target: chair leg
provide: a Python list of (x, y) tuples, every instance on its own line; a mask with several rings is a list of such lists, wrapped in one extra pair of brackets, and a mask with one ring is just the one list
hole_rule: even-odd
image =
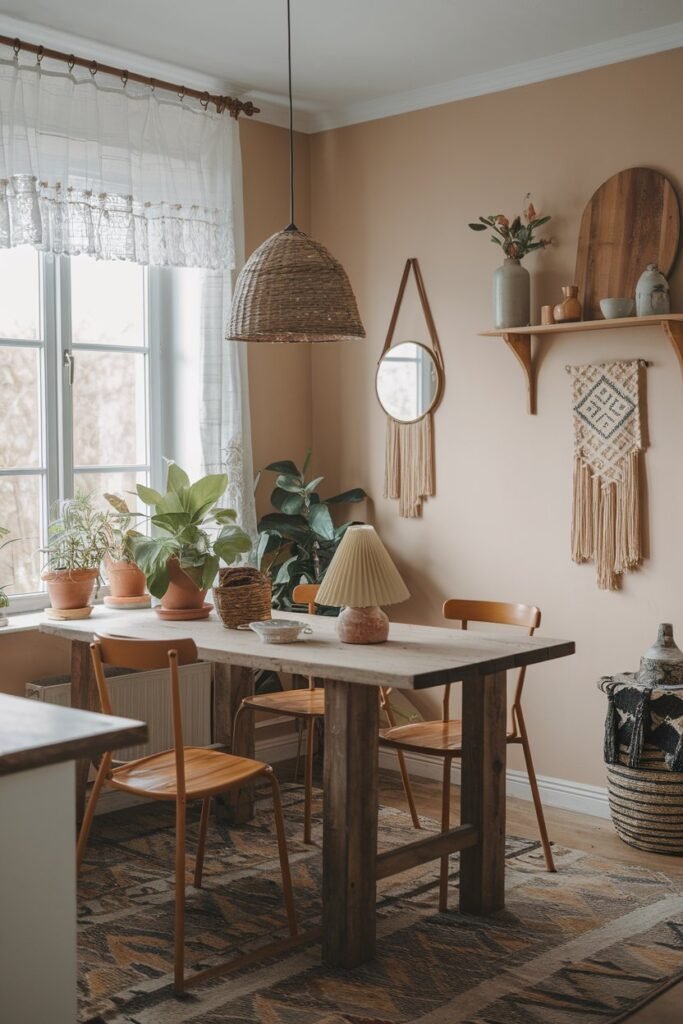
[(174, 993), (181, 996), (184, 992), (184, 951), (185, 899), (186, 835), (186, 806), (184, 801), (178, 800), (176, 804), (176, 846), (175, 869), (175, 924), (174, 939), (175, 945), (174, 968)]
[(231, 740), (231, 751), (234, 755), (235, 751), (235, 738), (237, 734), (237, 728), (240, 716), (244, 712), (246, 705), (242, 702), (236, 712), (233, 722), (233, 728)]
[(315, 718), (310, 718), (307, 723), (305, 776), (304, 779), (304, 843), (310, 845), (312, 841), (311, 836), (312, 801), (313, 775), (314, 746), (315, 734)]
[(198, 844), (195, 862), (194, 879), (194, 886), (201, 889), (206, 838), (210, 811), (211, 797), (206, 797), (202, 802)]
[(549, 839), (538, 785), (525, 723), (521, 708), (518, 704), (515, 709), (520, 732), (520, 737), (522, 745), (526, 767), (533, 799), (547, 871), (556, 872), (552, 851)]
[[(451, 757), (444, 757), (442, 783), (442, 808), (441, 831), (445, 832), (449, 830), (450, 820), (451, 778)], [(446, 912), (448, 908), (449, 857), (446, 855), (441, 858), (440, 867), (439, 906), (439, 912)]]
[(296, 785), (298, 779), (302, 745), (304, 725), (300, 718), (296, 718), (295, 721), (298, 734), (297, 749), (294, 771), (293, 781)]
[(264, 772), (269, 777), (272, 789), (274, 817), (275, 821), (284, 897), (290, 933), (291, 937), (296, 937), (298, 932), (288, 853), (279, 785), (271, 767)]
[(398, 749), (397, 754), (398, 762), (404, 790), (408, 804), (414, 828), (420, 829), (421, 826), (417, 812), (413, 794), (411, 782), (405, 762), (404, 752)]
[(111, 766), (112, 760), (112, 754), (108, 752), (103, 755), (88, 802), (81, 825), (78, 838), (76, 862), (77, 873), (79, 873), (86, 848), (98, 798)]

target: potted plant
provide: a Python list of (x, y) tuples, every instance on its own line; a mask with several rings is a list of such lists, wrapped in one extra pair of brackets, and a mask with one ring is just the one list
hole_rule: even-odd
[(479, 232), (491, 230), (490, 241), (502, 248), (505, 257), (504, 264), (495, 271), (493, 286), (494, 320), (496, 329), (523, 326), (530, 324), (530, 279), (528, 271), (521, 264), (521, 260), (530, 253), (551, 244), (551, 239), (534, 239), (535, 232), (550, 220), (550, 216), (538, 217), (530, 196), (526, 194), (524, 214), (513, 218), (512, 222), (503, 214), (480, 216), (478, 222), (469, 224), (470, 229)]
[(270, 500), (276, 511), (263, 516), (258, 524), (259, 536), (257, 563), (260, 569), (269, 573), (273, 582), (273, 607), (288, 610), (293, 609), (292, 590), (301, 582), (320, 583), (346, 530), (354, 522), (346, 522), (336, 527), (331, 515), (330, 506), (361, 502), (367, 495), (362, 488), (355, 488), (325, 499), (321, 498), (318, 489), (325, 477), (317, 477), (307, 481), (305, 477), (311, 458), (308, 452), (301, 472), (291, 460), (273, 462), (264, 469), (277, 474)]
[[(0, 585), (0, 627), (8, 625), (8, 620), (6, 612), (9, 607), (10, 603), (9, 597), (6, 593), (6, 588), (9, 584)], [(8, 528), (0, 527), (0, 538), (6, 538), (10, 532)], [(0, 551), (10, 544), (15, 540), (4, 540), (0, 545)]]
[(110, 542), (104, 558), (104, 564), (111, 594), (103, 600), (110, 606), (139, 607), (148, 607), (150, 602), (146, 590), (146, 580), (145, 575), (135, 562), (132, 552), (132, 540), (142, 535), (134, 528), (137, 516), (129, 507), (125, 499), (117, 494), (105, 493), (104, 497), (115, 511), (110, 515), (111, 531)]
[(166, 493), (162, 494), (146, 486), (138, 485), (137, 492), (140, 499), (154, 510), (149, 520), (155, 532), (152, 537), (136, 536), (130, 539), (131, 551), (135, 561), (145, 574), (150, 593), (161, 600), (160, 616), (172, 618), (199, 618), (208, 615), (211, 606), (204, 604), (204, 598), (216, 575), (221, 560), (229, 565), (252, 547), (250, 538), (236, 523), (236, 512), (231, 509), (219, 508), (217, 504), (227, 488), (228, 474), (208, 475), (191, 484), (187, 474), (175, 462), (168, 466)]
[(49, 524), (46, 553), (46, 565), (41, 578), (46, 582), (52, 608), (60, 610), (83, 610), (83, 618), (89, 614), (94, 589), (100, 574), (101, 563), (110, 543), (111, 527), (109, 513), (96, 508), (90, 495), (80, 494), (61, 503), (58, 516)]

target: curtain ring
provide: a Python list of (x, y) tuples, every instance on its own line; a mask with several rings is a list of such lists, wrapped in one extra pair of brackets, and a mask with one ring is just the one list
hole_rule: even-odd
[(67, 61), (69, 73), (71, 73), (72, 72), (75, 65), (75, 58), (73, 54), (70, 54)]
[(44, 47), (41, 45), (39, 45), (36, 52), (36, 62), (39, 66), (41, 64), (44, 54)]
[(16, 59), (21, 51), (21, 42), (18, 37), (14, 39), (13, 46), (13, 50)]
[(129, 77), (129, 71), (125, 70), (121, 72), (121, 79), (123, 86), (124, 90), (126, 88)]
[(98, 65), (96, 60), (92, 60), (89, 66), (90, 73), (93, 77), (97, 74), (98, 70)]
[(201, 105), (205, 111), (208, 107), (210, 99), (210, 95), (207, 90), (203, 95), (200, 100)]
[(178, 96), (181, 102), (184, 100), (186, 93), (186, 88), (183, 84), (178, 92)]

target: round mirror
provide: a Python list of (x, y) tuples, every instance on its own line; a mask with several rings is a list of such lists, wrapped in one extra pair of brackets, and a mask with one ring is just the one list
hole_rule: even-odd
[(425, 416), (437, 403), (441, 388), (441, 369), (435, 358), (433, 351), (419, 342), (405, 341), (391, 347), (383, 356), (379, 364), (376, 377), (376, 390), (378, 399), (385, 412), (394, 419), (401, 422), (414, 422)]

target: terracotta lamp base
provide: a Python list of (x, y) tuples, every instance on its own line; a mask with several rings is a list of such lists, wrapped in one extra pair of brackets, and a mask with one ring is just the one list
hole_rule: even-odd
[(364, 644), (384, 643), (388, 638), (389, 630), (389, 621), (387, 616), (378, 605), (361, 608), (345, 607), (337, 618), (337, 630), (339, 638), (343, 643)]

